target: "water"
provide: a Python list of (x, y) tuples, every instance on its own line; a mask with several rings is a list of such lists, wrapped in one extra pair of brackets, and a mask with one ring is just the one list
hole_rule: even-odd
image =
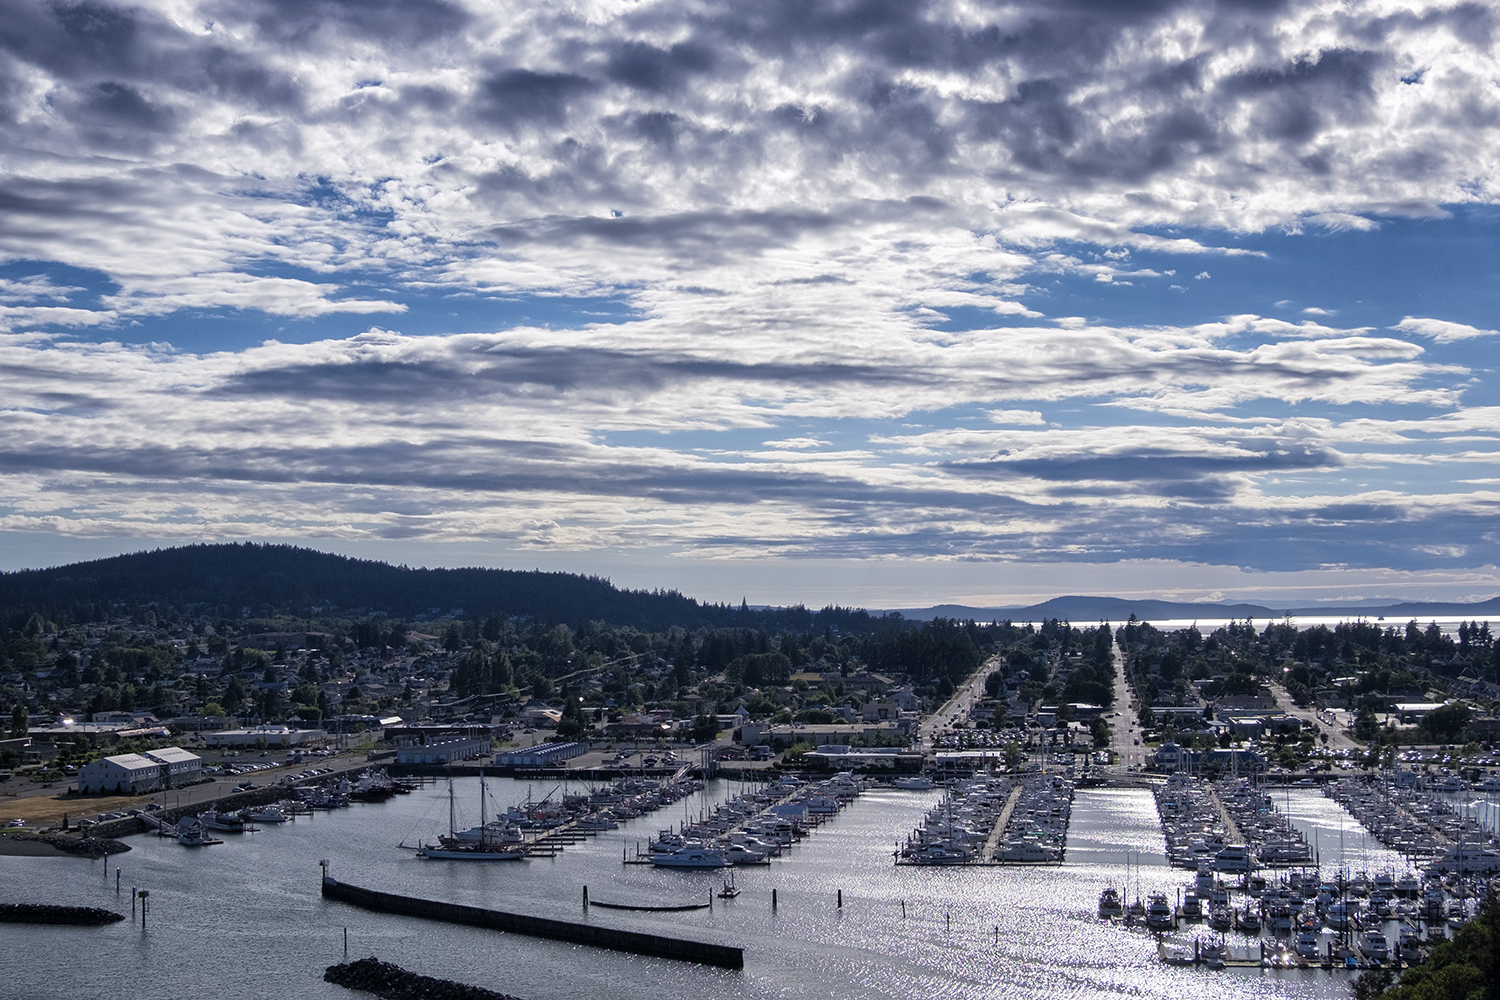
[[(1340, 998), (1348, 996), (1348, 977), (1313, 970), (1163, 968), (1150, 935), (1097, 921), (1094, 908), (1102, 885), (1126, 886), (1129, 899), (1157, 888), (1174, 894), (1188, 875), (1167, 868), (1150, 793), (1120, 789), (1080, 790), (1075, 801), (1066, 865), (1046, 868), (926, 869), (893, 866), (891, 851), (937, 799), (937, 792), (869, 791), (769, 868), (738, 869), (739, 898), (685, 914), (643, 914), (581, 909), (582, 888), (601, 901), (667, 903), (704, 899), (723, 882), (721, 873), (668, 871), (620, 864), (621, 854), (660, 828), (696, 814), (735, 789), (720, 781), (706, 792), (567, 850), (553, 860), (484, 864), (421, 861), (394, 846), (447, 828), (447, 789), (435, 786), (382, 804), (358, 805), (195, 850), (146, 836), (131, 838), (118, 897), (101, 861), (0, 858), (0, 899), (102, 906), (129, 913), (132, 884), (151, 890), (149, 927), (62, 928), (4, 925), (3, 968), (28, 997), (49, 1000), (100, 994), (172, 999), (218, 993), (246, 1000), (354, 996), (321, 980), (323, 968), (343, 958), (343, 929), (348, 927), (350, 958), (374, 955), (419, 973), (481, 985), (525, 998), (896, 998), (923, 997)], [(333, 876), (376, 889), (743, 946), (745, 970), (728, 971), (360, 910), (320, 898), (318, 859), (328, 859)], [(526, 784), (491, 778), (491, 793), (501, 805), (524, 800)], [(458, 781), (458, 801), (477, 803), (477, 779)]]
[(1398, 874), (1414, 869), (1404, 856), (1385, 847), (1372, 835), (1341, 805), (1318, 790), (1302, 788), (1298, 789), (1274, 789), (1269, 792), (1277, 808), (1286, 814), (1314, 847), (1325, 877), (1332, 878), (1337, 871), (1344, 870), (1352, 874), (1363, 872), (1373, 875), (1382, 872)]

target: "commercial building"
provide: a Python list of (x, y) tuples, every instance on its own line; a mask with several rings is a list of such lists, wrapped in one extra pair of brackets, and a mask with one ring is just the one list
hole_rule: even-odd
[(461, 737), (424, 744), (412, 744), (400, 747), (397, 752), (397, 764), (430, 764), (445, 765), (486, 755), (490, 748), (489, 740), (469, 737)]
[(545, 767), (556, 766), (568, 759), (582, 755), (588, 751), (587, 744), (579, 742), (556, 742), (541, 744), (523, 749), (509, 750), (496, 754), (495, 761), (497, 765), (505, 767)]
[(181, 748), (173, 746), (144, 752), (140, 755), (161, 764), (161, 779), (163, 787), (179, 787), (197, 780), (201, 775), (202, 759), (196, 755)]
[(228, 730), (202, 734), (207, 745), (213, 747), (238, 747), (261, 746), (282, 748), (324, 741), (327, 737), (326, 731), (321, 729), (303, 730), (294, 730), (284, 726), (261, 726), (246, 729)]

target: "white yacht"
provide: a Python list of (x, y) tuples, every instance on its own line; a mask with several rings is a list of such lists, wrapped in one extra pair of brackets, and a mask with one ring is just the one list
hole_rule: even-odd
[(242, 814), (245, 820), (252, 822), (277, 824), (287, 822), (291, 817), (276, 804), (264, 806), (247, 808)]
[(1157, 930), (1171, 929), (1175, 923), (1172, 907), (1165, 894), (1158, 892), (1150, 895), (1145, 919), (1149, 928)]
[(1368, 931), (1360, 938), (1360, 949), (1369, 961), (1384, 963), (1390, 959), (1390, 951), (1388, 939), (1381, 933), (1377, 931)]
[(936, 787), (934, 782), (924, 775), (908, 777), (898, 777), (893, 779), (892, 783), (895, 788), (905, 790), (930, 790)]
[(1434, 861), (1429, 871), (1438, 873), (1477, 874), (1487, 874), (1500, 872), (1500, 852), (1476, 846), (1459, 846), (1453, 848)]
[(731, 863), (722, 855), (701, 846), (689, 845), (667, 854), (657, 854), (650, 857), (652, 864), (659, 867), (690, 869), (714, 869), (728, 867)]

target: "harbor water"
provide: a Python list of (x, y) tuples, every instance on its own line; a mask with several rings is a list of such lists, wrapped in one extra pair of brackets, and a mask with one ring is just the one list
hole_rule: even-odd
[[(1153, 935), (1097, 919), (1099, 889), (1113, 883), (1131, 899), (1158, 889), (1173, 895), (1189, 875), (1167, 867), (1152, 795), (1144, 790), (1090, 789), (1076, 793), (1064, 865), (1027, 868), (896, 868), (892, 853), (941, 793), (871, 789), (772, 864), (735, 870), (740, 897), (681, 914), (582, 910), (583, 886), (595, 901), (657, 905), (706, 901), (722, 885), (724, 873), (664, 870), (621, 862), (657, 830), (693, 817), (739, 789), (719, 780), (697, 795), (547, 858), (491, 863), (421, 860), (396, 845), (430, 838), (448, 825), (448, 788), (431, 784), (410, 795), (307, 817), (197, 849), (149, 836), (132, 837), (130, 853), (104, 861), (0, 857), (0, 900), (108, 907), (130, 916), (133, 886), (150, 890), (147, 926), (128, 921), (101, 928), (6, 925), (3, 968), (35, 1000), (100, 995), (172, 998), (223, 994), (246, 1000), (351, 996), (321, 979), (324, 967), (348, 958), (375, 956), (421, 974), (465, 982), (527, 998), (883, 998), (936, 997), (1327, 998), (1348, 996), (1348, 975), (1311, 969), (1165, 967)], [(509, 911), (687, 937), (745, 948), (745, 969), (732, 971), (361, 910), (320, 897), (320, 859), (335, 877), (364, 887)], [(1358, 827), (1336, 803), (1300, 789), (1289, 804), (1295, 822), (1316, 827), (1325, 868), (1342, 819), (1349, 864), (1378, 871), (1387, 861), (1371, 837), (1350, 841)], [(492, 803), (509, 806), (552, 788), (490, 778)], [(454, 795), (477, 823), (478, 779), (460, 779)]]

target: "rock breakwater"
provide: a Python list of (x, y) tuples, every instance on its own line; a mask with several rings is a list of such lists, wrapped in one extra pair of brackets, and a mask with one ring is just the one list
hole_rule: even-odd
[(123, 914), (99, 908), (36, 904), (15, 903), (11, 904), (0, 904), (0, 922), (16, 923), (84, 925), (88, 926), (103, 925), (124, 920)]
[(330, 966), (325, 972), (324, 980), (351, 989), (372, 993), (384, 1000), (518, 1000), (509, 995), (466, 984), (424, 976), (410, 972), (390, 963), (383, 962), (373, 957)]

